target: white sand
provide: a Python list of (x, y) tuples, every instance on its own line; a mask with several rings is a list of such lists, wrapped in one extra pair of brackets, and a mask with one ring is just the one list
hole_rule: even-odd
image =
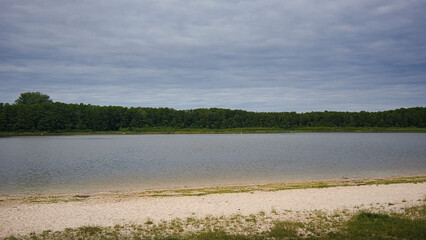
[(37, 203), (25, 203), (7, 200), (0, 202), (0, 238), (14, 234), (27, 234), (31, 232), (40, 232), (44, 230), (50, 230), (54, 231), (89, 225), (110, 226), (117, 224), (127, 224), (131, 223), (142, 224), (149, 218), (154, 221), (165, 220), (170, 220), (175, 218), (202, 217), (209, 215), (217, 216), (239, 214), (245, 215), (256, 214), (262, 211), (269, 212), (273, 209), (279, 211), (288, 210), (295, 211), (316, 210), (329, 211), (347, 209), (352, 209), (356, 207), (367, 208), (378, 204), (395, 209), (416, 204), (420, 204), (419, 199), (423, 200), (426, 196), (426, 182), (416, 184), (400, 184), (341, 187), (317, 189), (303, 189), (268, 192), (217, 194), (202, 196), (178, 197), (132, 197), (120, 199), (116, 198), (101, 198), (89, 199), (82, 202), (67, 202), (43, 204)]

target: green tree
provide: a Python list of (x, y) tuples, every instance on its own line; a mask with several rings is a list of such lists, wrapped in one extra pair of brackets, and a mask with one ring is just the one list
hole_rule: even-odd
[(236, 110), (213, 108), (204, 108), (189, 110), (177, 110), (169, 108), (129, 108), (117, 106), (97, 106), (81, 104), (69, 104), (57, 102), (53, 103), (49, 96), (36, 92), (21, 93), (15, 104), (0, 103), (0, 131), (13, 131), (17, 132), (28, 131), (68, 131), (81, 130), (104, 131), (115, 131), (119, 129), (135, 129), (152, 127), (165, 128), (224, 128), (247, 127), (277, 127), (289, 129), (301, 127), (426, 127), (426, 107), (420, 107), (379, 112), (331, 112), (327, 111), (302, 113), (290, 112), (252, 112), (241, 110)]
[(24, 93), (21, 93), (21, 94), (18, 99), (15, 100), (15, 103), (18, 104), (26, 104), (24, 105), (38, 104), (50, 102), (52, 102), (52, 101), (48, 95), (40, 93), (41, 92), (28, 92)]
[(0, 103), (0, 131), (6, 131), (7, 128), (6, 127), (7, 121), (5, 108), (3, 103)]

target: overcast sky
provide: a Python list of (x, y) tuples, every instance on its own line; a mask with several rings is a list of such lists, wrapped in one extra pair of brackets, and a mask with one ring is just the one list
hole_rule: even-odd
[(255, 111), (289, 111), (304, 112), (329, 110), (346, 111), (378, 111), (403, 107), (426, 106), (426, 0), (339, 0), (308, 1), (260, 0), (256, 1), (210, 0), (195, 1), (167, 0), (120, 0), (84, 1), (0, 0), (0, 102), (12, 103), (22, 92), (37, 91), (47, 94), (55, 101), (71, 103), (88, 103), (96, 105), (108, 105), (158, 107), (169, 107), (177, 109), (187, 109), (217, 107)]

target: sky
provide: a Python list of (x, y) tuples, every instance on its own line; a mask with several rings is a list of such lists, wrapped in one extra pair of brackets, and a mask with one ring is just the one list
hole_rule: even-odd
[(133, 0), (72, 1), (42, 0), (0, 0), (0, 102), (12, 103), (24, 92), (42, 92), (58, 102), (135, 107), (166, 107), (178, 109), (190, 109), (215, 107), (263, 112), (357, 111), (380, 111), (406, 107), (426, 107), (426, 0), (325, 0), (321, 1), (311, 0), (202, 0)]

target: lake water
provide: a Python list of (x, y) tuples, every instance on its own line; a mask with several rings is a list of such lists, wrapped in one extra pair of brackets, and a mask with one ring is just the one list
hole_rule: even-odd
[(325, 179), (348, 177), (374, 177), (415, 174), (426, 174), (426, 134), (420, 133), (288, 133), (284, 134), (228, 134), (164, 135), (100, 135), (17, 137), (0, 138), (0, 194), (17, 195), (21, 194), (132, 190), (207, 185), (257, 183), (278, 181)]

